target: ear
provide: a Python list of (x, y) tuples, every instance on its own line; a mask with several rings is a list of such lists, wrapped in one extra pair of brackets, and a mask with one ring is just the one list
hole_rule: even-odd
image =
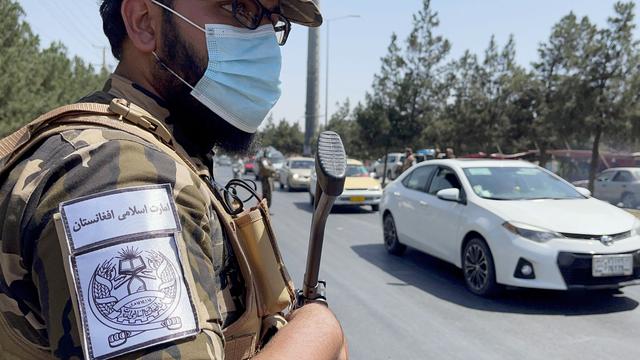
[(127, 31), (128, 37), (134, 47), (144, 53), (150, 53), (156, 49), (156, 38), (159, 34), (159, 24), (161, 20), (161, 13), (150, 7), (151, 3), (146, 0), (123, 0), (121, 7), (121, 14)]

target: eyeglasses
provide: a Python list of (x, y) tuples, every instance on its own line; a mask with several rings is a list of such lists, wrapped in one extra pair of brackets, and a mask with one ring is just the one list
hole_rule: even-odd
[(254, 30), (259, 27), (264, 17), (268, 18), (271, 22), (275, 30), (277, 41), (280, 46), (283, 46), (286, 42), (291, 29), (291, 25), (290, 21), (276, 10), (277, 11), (272, 11), (264, 7), (259, 0), (233, 0), (231, 4), (231, 11), (234, 17), (240, 24), (249, 29)]

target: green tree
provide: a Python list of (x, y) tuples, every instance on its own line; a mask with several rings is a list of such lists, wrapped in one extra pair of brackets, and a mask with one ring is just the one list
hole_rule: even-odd
[(77, 57), (70, 59), (67, 55), (66, 49), (61, 43), (55, 43), (44, 49), (40, 49), (39, 38), (33, 34), (28, 24), (23, 20), (24, 12), (18, 3), (12, 0), (0, 0), (0, 43), (2, 47), (0, 51), (0, 135), (5, 135), (35, 118), (39, 115), (59, 106), (74, 102), (86, 94), (101, 88), (108, 75), (105, 69), (97, 73), (94, 68)]
[(303, 147), (304, 135), (298, 124), (289, 124), (284, 118), (279, 121), (278, 124), (275, 124), (272, 117), (269, 117), (266, 125), (262, 131), (258, 135), (257, 142), (262, 146), (272, 146), (284, 154), (289, 155), (301, 154)]
[(334, 131), (340, 135), (346, 152), (349, 157), (356, 158), (363, 158), (367, 155), (365, 151), (363, 151), (363, 145), (360, 140), (362, 130), (354, 119), (350, 106), (349, 100), (347, 98), (339, 107), (337, 111), (333, 113), (325, 130)]
[(445, 109), (436, 120), (429, 123), (424, 138), (426, 143), (431, 143), (440, 148), (453, 147), (460, 152), (472, 152), (484, 150), (480, 144), (485, 141), (481, 137), (479, 132), (475, 131), (477, 126), (482, 123), (482, 105), (485, 101), (481, 80), (481, 68), (476, 55), (467, 50), (458, 60), (452, 62), (448, 69), (449, 73), (448, 80), (450, 99)]
[(445, 72), (444, 62), (451, 48), (450, 42), (442, 36), (435, 33), (439, 23), (437, 12), (433, 10), (430, 0), (424, 0), (422, 8), (418, 13), (413, 16), (413, 28), (407, 40), (407, 46), (404, 53), (405, 64), (403, 77), (400, 83), (399, 92), (396, 102), (396, 107), (400, 112), (389, 118), (393, 121), (394, 134), (401, 147), (409, 145), (414, 146), (420, 142), (421, 133), (430, 121), (434, 121), (442, 111), (448, 95), (446, 83), (443, 79)]
[(381, 59), (381, 68), (374, 78), (372, 92), (366, 95), (364, 105), (357, 106), (354, 112), (356, 121), (362, 130), (363, 142), (368, 145), (369, 158), (376, 158), (381, 152), (386, 155), (393, 148), (402, 148), (419, 144), (424, 130), (429, 121), (435, 119), (446, 103), (446, 87), (443, 81), (443, 62), (450, 49), (450, 43), (435, 32), (439, 24), (437, 13), (433, 11), (430, 0), (423, 0), (422, 9), (413, 16), (413, 29), (407, 39), (404, 50), (399, 46), (397, 36), (393, 33), (387, 54)]
[(512, 35), (500, 51), (493, 35), (486, 50), (480, 77), (481, 84), (483, 85), (484, 103), (481, 123), (475, 127), (475, 131), (482, 133), (483, 140), (483, 146), (487, 151), (494, 147), (499, 153), (503, 153), (502, 146), (506, 141), (505, 137), (510, 126), (511, 101), (513, 96), (512, 82), (516, 72), (524, 71), (515, 63), (515, 42)]
[(580, 42), (581, 50), (575, 64), (575, 88), (582, 96), (577, 104), (584, 112), (583, 133), (590, 135), (592, 142), (592, 154), (589, 175), (589, 188), (593, 191), (593, 184), (599, 165), (601, 142), (605, 133), (614, 133), (628, 127), (624, 120), (627, 116), (627, 111), (633, 107), (631, 101), (633, 97), (629, 96), (633, 83), (628, 81), (628, 77), (637, 71), (637, 62), (638, 42), (634, 40), (633, 33), (635, 28), (634, 15), (634, 2), (625, 3), (619, 2), (614, 5), (614, 15), (608, 19), (606, 28), (600, 29), (588, 24), (582, 27)]
[(519, 92), (523, 91), (523, 82), (528, 80), (525, 70), (515, 64), (515, 43), (512, 36), (501, 50), (492, 36), (481, 64), (476, 55), (466, 51), (461, 58), (449, 64), (447, 81), (448, 97), (446, 108), (439, 118), (428, 128), (429, 140), (440, 145), (440, 147), (451, 146), (463, 152), (491, 152), (495, 150), (502, 152), (505, 146), (512, 147), (516, 142), (506, 135), (513, 134), (511, 118), (517, 111), (520, 117), (523, 111)]
[(397, 36), (393, 33), (388, 48), (388, 52), (381, 60), (381, 68), (379, 73), (374, 75), (374, 79), (372, 92), (365, 95), (365, 105), (359, 104), (354, 110), (355, 120), (361, 132), (361, 141), (369, 146), (362, 153), (369, 159), (378, 157), (382, 154), (386, 154), (391, 146), (395, 145), (396, 140), (391, 134), (392, 126), (390, 112), (397, 112), (396, 103), (398, 92), (402, 79), (402, 75), (405, 64), (400, 48), (397, 43)]
[(536, 146), (540, 152), (540, 165), (544, 166), (548, 160), (547, 151), (561, 140), (568, 141), (566, 135), (571, 133), (576, 126), (575, 105), (577, 94), (572, 90), (573, 86), (569, 86), (572, 66), (576, 61), (579, 51), (579, 39), (580, 29), (589, 25), (584, 22), (579, 24), (574, 14), (570, 13), (553, 26), (548, 42), (540, 44), (538, 50), (539, 60), (533, 64), (535, 77), (537, 82), (538, 100), (535, 109), (535, 116), (530, 127), (531, 134)]

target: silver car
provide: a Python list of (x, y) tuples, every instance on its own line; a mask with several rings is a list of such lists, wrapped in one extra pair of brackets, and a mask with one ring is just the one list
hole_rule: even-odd
[[(402, 165), (404, 161), (405, 155), (404, 153), (388, 153), (387, 160), (386, 177), (391, 180), (395, 179), (399, 175), (398, 170)], [(375, 165), (374, 170), (376, 177), (382, 177), (384, 174), (384, 157), (377, 160), (378, 164)]]
[(604, 171), (597, 176), (594, 185), (594, 192), (593, 196), (597, 198), (625, 208), (638, 208), (640, 205), (639, 201), (640, 199), (640, 168), (611, 168)]
[(313, 158), (299, 157), (290, 157), (284, 164), (281, 169), (278, 170), (278, 177), (281, 189), (287, 188), (289, 191), (297, 189), (308, 189), (310, 180), (311, 169), (313, 168), (315, 163)]

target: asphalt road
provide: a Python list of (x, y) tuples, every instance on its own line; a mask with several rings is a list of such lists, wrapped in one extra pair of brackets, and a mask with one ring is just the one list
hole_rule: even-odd
[[(402, 257), (388, 256), (382, 244), (382, 228), (378, 213), (362, 208), (334, 209), (327, 224), (320, 277), (328, 282), (327, 293), (330, 305), (340, 320), (349, 341), (351, 359), (636, 359), (640, 358), (640, 287), (625, 288), (616, 293), (588, 292), (573, 293), (519, 289), (508, 291), (498, 299), (485, 299), (473, 295), (465, 289), (461, 273), (456, 267), (410, 248)], [(283, 255), (296, 285), (301, 285), (304, 272), (312, 210), (307, 192), (286, 192), (275, 190), (273, 197), (273, 221)], [(230, 177), (230, 167), (217, 169), (219, 181)]]

